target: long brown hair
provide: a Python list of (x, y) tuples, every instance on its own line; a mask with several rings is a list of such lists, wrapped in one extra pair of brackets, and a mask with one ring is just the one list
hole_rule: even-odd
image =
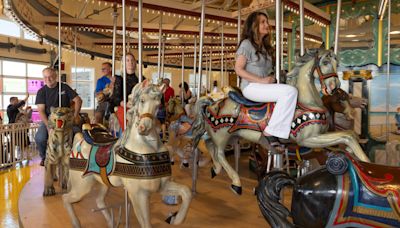
[(270, 56), (273, 61), (274, 59), (274, 50), (271, 44), (271, 33), (263, 37), (261, 44), (261, 45), (257, 44), (256, 40), (259, 40), (259, 16), (264, 16), (268, 19), (268, 15), (262, 12), (252, 12), (247, 18), (244, 24), (243, 30), (241, 36), (241, 40), (239, 44), (239, 47), (243, 40), (248, 39), (256, 50), (256, 54), (259, 56), (261, 53), (266, 59), (268, 54)]

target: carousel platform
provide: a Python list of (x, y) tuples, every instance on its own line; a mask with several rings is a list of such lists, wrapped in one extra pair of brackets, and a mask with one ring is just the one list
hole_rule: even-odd
[[(169, 213), (177, 210), (177, 206), (170, 206), (163, 203), (159, 194), (154, 194), (151, 199), (151, 222), (154, 227), (188, 227), (195, 228), (212, 227), (216, 228), (223, 227), (268, 227), (268, 223), (264, 219), (258, 207), (255, 195), (253, 193), (253, 189), (257, 184), (255, 175), (248, 170), (248, 160), (247, 155), (242, 155), (240, 166), (240, 172), (243, 188), (243, 193), (240, 197), (236, 195), (229, 189), (230, 181), (227, 175), (222, 170), (221, 174), (213, 179), (210, 176), (210, 169), (211, 165), (199, 169), (199, 178), (197, 184), (197, 193), (193, 197), (189, 211), (185, 221), (182, 225), (174, 226), (168, 224), (164, 222)], [(25, 228), (36, 227), (71, 227), (70, 221), (62, 202), (60, 190), (57, 182), (56, 185), (57, 195), (45, 198), (42, 197), (43, 185), (43, 177), (44, 169), (40, 169), (42, 170), (28, 182), (23, 189), (19, 198), (19, 218), (20, 226)], [(106, 227), (106, 222), (101, 212), (92, 212), (96, 207), (95, 199), (98, 188), (94, 187), (93, 191), (80, 202), (74, 205), (75, 210), (81, 222), (82, 227)], [(108, 206), (115, 205), (114, 215), (117, 215), (119, 206), (124, 204), (124, 192), (122, 188), (111, 188), (106, 198), (106, 202)], [(173, 177), (178, 182), (191, 186), (191, 169), (186, 168), (182, 169), (177, 165), (173, 165)], [(140, 227), (132, 210), (131, 209), (130, 218), (130, 227)], [(285, 194), (284, 201), (287, 206), (290, 202), (290, 190), (285, 190)], [(124, 207), (122, 207), (122, 217), (120, 227), (125, 227)]]

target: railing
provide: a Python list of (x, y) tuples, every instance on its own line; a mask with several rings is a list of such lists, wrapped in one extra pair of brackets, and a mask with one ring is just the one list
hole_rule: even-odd
[(38, 124), (34, 123), (27, 124), (19, 123), (13, 123), (15, 124), (0, 125), (0, 168), (9, 166), (13, 166), (18, 163), (24, 160), (29, 160), (38, 154), (34, 137), (36, 133), (38, 128)]

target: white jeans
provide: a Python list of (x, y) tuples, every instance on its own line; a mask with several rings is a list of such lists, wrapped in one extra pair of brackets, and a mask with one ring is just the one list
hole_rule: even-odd
[(271, 84), (249, 83), (250, 84), (243, 89), (243, 95), (248, 99), (257, 102), (276, 102), (275, 108), (267, 126), (264, 131), (264, 132), (277, 137), (287, 139), (289, 136), (292, 122), (296, 106), (298, 93), (296, 88), (292, 86), (284, 84)]

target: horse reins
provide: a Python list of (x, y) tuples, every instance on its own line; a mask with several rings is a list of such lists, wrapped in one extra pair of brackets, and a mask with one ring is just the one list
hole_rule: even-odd
[(326, 79), (333, 77), (338, 78), (337, 72), (336, 74), (335, 72), (329, 73), (324, 75), (321, 70), (319, 63), (320, 59), (318, 56), (318, 54), (315, 55), (315, 60), (312, 72), (314, 72), (316, 70), (318, 74), (320, 83), (321, 85), (321, 90), (322, 90), (324, 94), (328, 94), (327, 89), (327, 87), (324, 81)]

